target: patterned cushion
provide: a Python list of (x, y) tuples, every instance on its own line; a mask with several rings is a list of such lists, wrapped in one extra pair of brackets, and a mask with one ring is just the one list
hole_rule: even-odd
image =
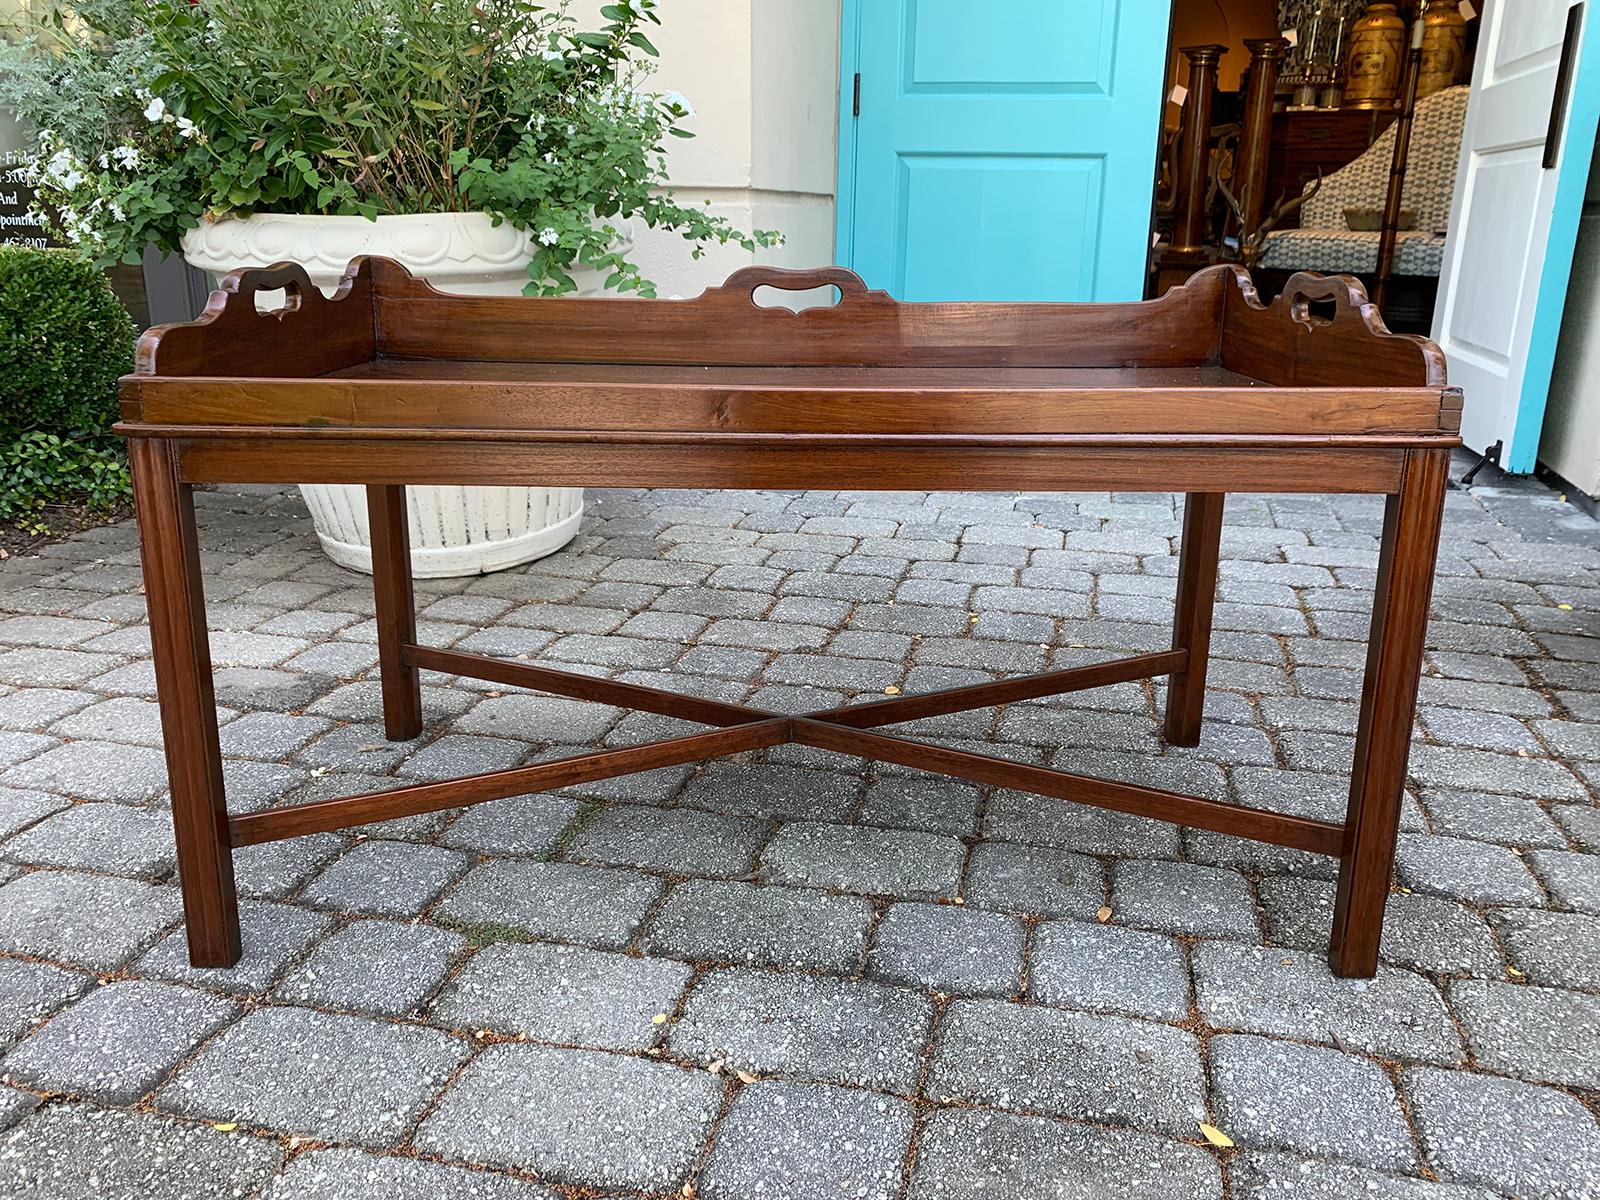
[[(1380, 233), (1376, 232), (1356, 232), (1343, 229), (1301, 229), (1270, 232), (1263, 253), (1256, 265), (1260, 268), (1362, 274), (1376, 272)], [(1402, 231), (1397, 235), (1394, 274), (1401, 276), (1438, 276), (1441, 268), (1445, 236), (1423, 231)]]
[[(1401, 207), (1417, 210), (1416, 230), (1438, 232), (1447, 229), (1469, 89), (1463, 85), (1435, 93), (1419, 101), (1415, 112)], [(1396, 134), (1393, 124), (1359, 158), (1325, 177), (1320, 191), (1303, 205), (1299, 222), (1304, 229), (1345, 230), (1344, 208), (1351, 207), (1382, 209), (1385, 201)]]

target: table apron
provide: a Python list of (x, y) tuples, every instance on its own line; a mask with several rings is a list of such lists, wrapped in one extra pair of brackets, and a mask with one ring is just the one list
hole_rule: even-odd
[(1408, 452), (1405, 446), (1314, 447), (1049, 445), (1040, 447), (877, 443), (864, 446), (694, 443), (429, 441), (174, 438), (182, 479), (192, 483), (316, 483), (432, 485), (899, 490), (1395, 493)]

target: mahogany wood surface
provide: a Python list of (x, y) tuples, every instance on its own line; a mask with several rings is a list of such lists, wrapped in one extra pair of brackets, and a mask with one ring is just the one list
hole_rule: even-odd
[(1077, 438), (984, 444), (939, 437), (837, 439), (731, 435), (716, 439), (694, 435), (575, 435), (567, 442), (543, 438), (482, 441), (482, 435), (405, 441), (320, 438), (310, 430), (301, 439), (287, 434), (268, 440), (175, 437), (186, 479), (209, 482), (305, 483), (309, 482), (585, 486), (849, 489), (915, 481), (928, 490), (1061, 491), (1095, 490), (1387, 493), (1397, 488), (1408, 440), (1371, 441), (1361, 449), (1335, 448), (1329, 438), (1270, 439), (1265, 445), (1242, 438), (1221, 438), (1166, 449), (1152, 439), (1130, 436), (1098, 442)]
[(1376, 969), (1384, 908), (1389, 890), (1448, 473), (1449, 459), (1446, 450), (1409, 453), (1399, 492), (1387, 499), (1364, 679), (1330, 948), (1330, 963), (1339, 975), (1370, 976)]
[(199, 549), (191, 487), (180, 480), (172, 444), (152, 439), (134, 439), (129, 448), (151, 638), (189, 947), (195, 961), (232, 965), (241, 951), (232, 855), (226, 832), (227, 820), (208, 633), (205, 623)]
[[(1449, 449), (1458, 443), (1460, 400), (1432, 343), (1389, 333), (1354, 279), (1295, 275), (1275, 302), (1263, 306), (1242, 269), (1214, 267), (1156, 301), (1124, 305), (900, 303), (839, 268), (798, 273), (750, 267), (690, 302), (448, 297), (383, 259), (353, 262), (337, 297), (325, 300), (292, 265), (230, 275), (199, 322), (150, 330), (122, 393), (122, 433), (129, 437), (192, 963), (231, 966), (240, 952), (231, 860), (233, 848), (795, 742), (1338, 856), (1341, 868), (1331, 960), (1339, 974), (1372, 974), (1393, 851)], [(418, 644), (404, 484), (524, 484), (554, 485), (1042, 491), (1187, 492), (1172, 649), (925, 694), (875, 700), (794, 716), (553, 668)], [(190, 488), (207, 482), (339, 482), (367, 485), (385, 729), (392, 740), (421, 732), (420, 670), (440, 671), (660, 714), (714, 727), (705, 732), (455, 780), (233, 815), (226, 814)], [(938, 747), (872, 730), (939, 715), (1168, 674), (1166, 739), (1190, 746), (1200, 737), (1224, 498), (1229, 491), (1373, 492), (1389, 499), (1349, 812), (1342, 826)], [(759, 288), (803, 289), (834, 285), (839, 303), (798, 313), (757, 304)], [(257, 292), (285, 288), (283, 311), (257, 312)]]
[(1163, 734), (1172, 745), (1197, 746), (1201, 733), (1205, 683), (1216, 589), (1225, 494), (1212, 492), (1187, 494), (1179, 547), (1180, 553), (1172, 650), (1182, 658), (1169, 681)]
[(420, 678), (416, 664), (405, 661), (402, 648), (417, 641), (406, 493), (402, 485), (368, 486), (367, 499), (371, 543), (382, 700), (386, 738), (395, 741), (411, 740), (422, 733)]

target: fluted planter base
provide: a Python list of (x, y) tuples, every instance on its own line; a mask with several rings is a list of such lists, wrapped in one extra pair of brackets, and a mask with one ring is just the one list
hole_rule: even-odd
[[(300, 263), (323, 292), (332, 295), (350, 259), (365, 254), (392, 258), (445, 292), (483, 295), (520, 295), (533, 247), (527, 234), (478, 212), (363, 217), (262, 214), (203, 225), (184, 236), (184, 257), (191, 265), (215, 274), (287, 260)], [(407, 488), (413, 572), (416, 577), (460, 577), (502, 570), (548, 555), (568, 543), (578, 531), (584, 507), (582, 488), (416, 486)], [(318, 484), (300, 486), (323, 550), (335, 563), (370, 574), (373, 567), (364, 487)], [(589, 270), (575, 270), (580, 296), (602, 293), (602, 276)]]
[[(506, 488), (421, 486), (407, 488), (413, 574), (417, 578), (457, 577), (498, 571), (548, 555), (568, 543), (578, 532), (584, 509), (583, 488)], [(373, 572), (365, 488), (345, 485), (300, 485), (323, 550), (337, 564), (367, 573)]]

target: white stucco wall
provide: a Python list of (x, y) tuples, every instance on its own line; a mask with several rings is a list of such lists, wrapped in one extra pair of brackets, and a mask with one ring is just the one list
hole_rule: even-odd
[(752, 255), (737, 247), (717, 248), (696, 262), (679, 236), (637, 228), (638, 259), (663, 296), (692, 296), (752, 260), (794, 267), (829, 265), (834, 261), (834, 204), (836, 171), (839, 20), (839, 0), (663, 0), (659, 10), (663, 23), (649, 35), (662, 52), (652, 87), (682, 92), (697, 112), (684, 126), (696, 134), (691, 140), (672, 139), (669, 159), (671, 184), (681, 201), (703, 203), (740, 226), (779, 229), (786, 244)]

